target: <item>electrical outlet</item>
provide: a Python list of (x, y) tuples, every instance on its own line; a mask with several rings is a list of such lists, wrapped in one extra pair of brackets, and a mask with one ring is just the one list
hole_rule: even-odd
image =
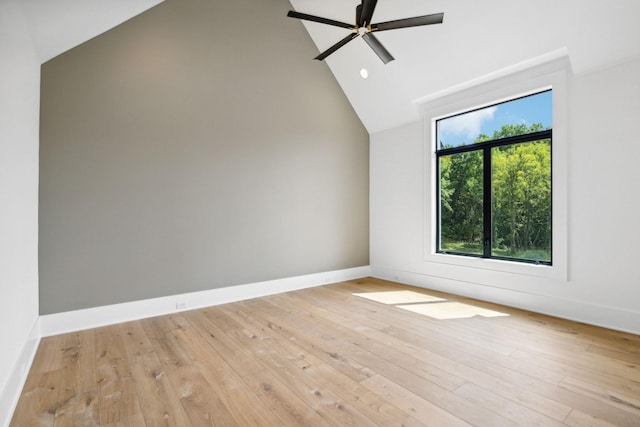
[(176, 302), (176, 309), (178, 310), (182, 309), (186, 309), (187, 307), (187, 302), (185, 301), (179, 301), (181, 302)]

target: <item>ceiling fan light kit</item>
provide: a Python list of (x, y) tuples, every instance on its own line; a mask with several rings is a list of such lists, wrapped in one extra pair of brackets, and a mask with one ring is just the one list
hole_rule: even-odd
[(355, 25), (339, 21), (293, 11), (289, 11), (287, 15), (289, 17), (335, 26), (352, 30), (353, 32), (314, 58), (318, 60), (323, 60), (349, 42), (362, 35), (363, 39), (382, 61), (385, 64), (395, 59), (375, 36), (374, 32), (403, 28), (429, 25), (443, 23), (444, 13), (433, 14), (371, 24), (371, 21), (377, 4), (377, 0), (362, 0), (360, 4), (356, 6)]

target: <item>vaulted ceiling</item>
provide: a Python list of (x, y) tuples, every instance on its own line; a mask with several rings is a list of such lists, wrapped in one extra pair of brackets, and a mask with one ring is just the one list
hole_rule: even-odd
[[(377, 37), (396, 59), (385, 66), (362, 40), (357, 39), (329, 57), (326, 61), (365, 125), (371, 133), (418, 119), (417, 109), (412, 101), (551, 52), (561, 49), (567, 49), (574, 73), (584, 73), (640, 56), (640, 2), (636, 0), (615, 0), (604, 2), (596, 0), (539, 0), (535, 1), (513, 0), (379, 0), (372, 23), (435, 13), (444, 12), (444, 24), (380, 32)], [(290, 0), (296, 11), (349, 22), (354, 19), (357, 0)], [(305, 26), (321, 52), (348, 34), (348, 30), (306, 21)], [(363, 80), (359, 74), (361, 67), (369, 70), (369, 79)], [(318, 52), (310, 52), (308, 57), (313, 58)]]
[(120, 24), (154, 6), (164, 0), (20, 0), (31, 32), (39, 60), (43, 63), (64, 52)]
[[(413, 101), (560, 49), (567, 51), (575, 74), (585, 73), (623, 62), (640, 56), (640, 0), (539, 0), (535, 1), (515, 0), (379, 0), (373, 22), (444, 12), (444, 24), (387, 31), (378, 34), (378, 38), (396, 59), (385, 66), (361, 39), (353, 41), (329, 57), (326, 62), (367, 129), (372, 133), (417, 120), (419, 115)], [(23, 0), (40, 60), (43, 62), (99, 34), (161, 2), (156, 0)], [(290, 0), (293, 10), (347, 22), (353, 22), (358, 0)], [(304, 25), (319, 51), (309, 52), (309, 60), (348, 34), (349, 30), (311, 22), (291, 24), (284, 15), (282, 25)], [(369, 78), (365, 80), (359, 75), (362, 68), (368, 69)]]

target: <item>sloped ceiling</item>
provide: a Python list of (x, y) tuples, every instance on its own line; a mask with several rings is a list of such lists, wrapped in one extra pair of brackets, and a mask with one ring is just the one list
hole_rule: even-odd
[[(385, 66), (361, 39), (355, 40), (327, 58), (327, 62), (370, 134), (419, 119), (413, 101), (560, 49), (568, 51), (574, 73), (579, 74), (602, 68), (640, 56), (640, 0), (615, 0), (604, 2), (596, 0), (540, 0), (536, 1), (512, 0), (379, 0), (372, 22), (379, 22), (441, 12), (445, 13), (444, 24), (380, 32), (377, 37), (396, 59)], [(350, 23), (354, 20), (356, 0), (290, 0), (295, 10)], [(324, 50), (348, 34), (348, 30), (311, 22), (303, 22), (319, 51)], [(359, 74), (361, 67), (369, 70), (369, 79), (363, 80)], [(309, 61), (319, 52), (309, 52)]]
[[(640, 0), (539, 0), (535, 1), (513, 0), (379, 0), (373, 21), (377, 22), (441, 12), (445, 13), (444, 24), (380, 32), (378, 38), (397, 59), (385, 66), (361, 39), (353, 41), (328, 58), (326, 62), (370, 134), (419, 119), (413, 101), (560, 49), (567, 49), (574, 73), (579, 74), (602, 68), (640, 56)], [(39, 59), (44, 62), (158, 4), (162, 0), (23, 0), (22, 4), (31, 28)], [(293, 10), (348, 22), (354, 21), (356, 0), (290, 0)], [(348, 30), (311, 22), (298, 23), (304, 25), (319, 50), (309, 53), (309, 60), (348, 34)], [(369, 79), (363, 80), (359, 73), (361, 67), (369, 70)]]
[(39, 60), (43, 63), (64, 52), (124, 22), (150, 8), (162, 2), (164, 0), (22, 0), (21, 4), (28, 23)]

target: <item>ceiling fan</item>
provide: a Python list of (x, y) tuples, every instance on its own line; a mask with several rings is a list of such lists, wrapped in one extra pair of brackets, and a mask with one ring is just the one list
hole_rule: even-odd
[(383, 62), (385, 64), (395, 59), (375, 36), (373, 32), (403, 28), (435, 24), (439, 24), (443, 22), (444, 13), (433, 14), (372, 24), (371, 20), (378, 0), (361, 0), (361, 4), (356, 6), (355, 25), (294, 11), (289, 11), (287, 15), (289, 17), (321, 23), (348, 29), (352, 30), (353, 32), (313, 59), (323, 60), (343, 46), (361, 35), (365, 41)]

